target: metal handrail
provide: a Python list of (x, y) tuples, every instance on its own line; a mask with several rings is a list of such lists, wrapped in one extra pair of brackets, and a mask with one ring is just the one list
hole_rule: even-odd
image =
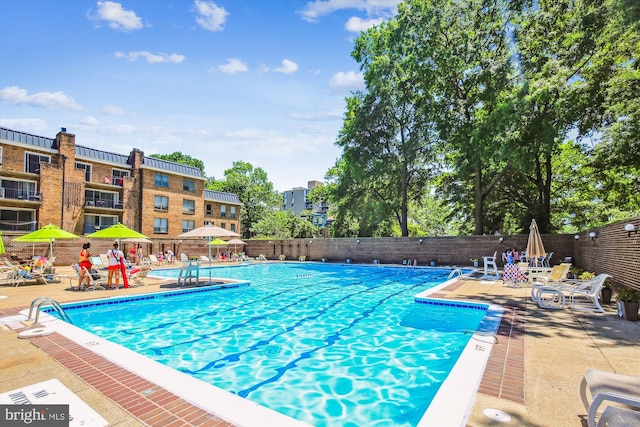
[(37, 305), (36, 309), (36, 313), (34, 323), (37, 324), (38, 322), (40, 311), (42, 306), (47, 303), (51, 305), (61, 317), (65, 321), (68, 323), (73, 324), (71, 319), (57, 301), (54, 300), (47, 297), (37, 297), (32, 301), (27, 321), (28, 319), (29, 321), (32, 317), (34, 307), (37, 301), (41, 301)]

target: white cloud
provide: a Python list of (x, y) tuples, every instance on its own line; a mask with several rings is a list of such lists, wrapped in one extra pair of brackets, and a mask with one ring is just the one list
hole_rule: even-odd
[(331, 79), (329, 84), (332, 90), (337, 91), (342, 91), (364, 89), (365, 87), (363, 74), (351, 71), (349, 72), (339, 72), (335, 74)]
[(288, 59), (284, 59), (281, 64), (283, 65), (281, 67), (273, 68), (273, 72), (285, 74), (291, 74), (297, 71), (299, 67), (296, 63)]
[(126, 32), (141, 29), (143, 26), (141, 19), (132, 11), (124, 10), (120, 3), (108, 1), (98, 1), (97, 5), (98, 7), (96, 14), (89, 14), (89, 18), (98, 21), (106, 21), (108, 26), (112, 29)]
[(315, 0), (308, 3), (300, 13), (303, 19), (310, 22), (316, 22), (321, 17), (332, 13), (338, 10), (351, 9), (364, 10), (369, 15), (388, 15), (395, 12), (397, 6), (402, 0)]
[[(248, 71), (247, 65), (243, 63), (240, 59), (236, 58), (229, 58), (226, 64), (219, 65), (216, 70), (226, 74), (234, 74), (240, 72), (244, 72)], [(210, 71), (214, 71), (212, 68)]]
[(229, 14), (224, 8), (217, 5), (212, 1), (195, 0), (195, 5), (198, 15), (196, 18), (196, 22), (204, 29), (211, 31), (222, 31), (227, 18)]
[(25, 104), (34, 107), (41, 107), (53, 109), (56, 108), (61, 108), (75, 110), (77, 111), (82, 109), (82, 107), (76, 103), (74, 99), (66, 95), (62, 91), (52, 92), (41, 92), (29, 95), (27, 91), (16, 86), (11, 86), (0, 90), (0, 101), (7, 102), (13, 104)]
[(125, 59), (131, 62), (135, 62), (139, 58), (144, 58), (149, 63), (180, 63), (185, 60), (185, 56), (174, 53), (170, 54), (161, 53), (159, 54), (153, 54), (147, 51), (133, 51), (127, 53), (121, 52), (117, 52), (113, 55), (117, 58), (121, 59)]
[(86, 118), (80, 120), (80, 123), (86, 125), (91, 126), (95, 126), (99, 124), (98, 120), (95, 117), (91, 116), (84, 117)]
[(102, 112), (110, 116), (121, 116), (126, 114), (126, 110), (120, 107), (113, 105), (104, 105), (101, 109)]
[(0, 125), (11, 129), (24, 131), (26, 128), (26, 132), (39, 134), (45, 133), (49, 130), (47, 125), (45, 121), (39, 118), (19, 118), (17, 119), (0, 119)]
[(351, 17), (344, 26), (349, 31), (355, 33), (359, 33), (368, 29), (385, 21), (385, 19), (381, 18), (371, 19), (365, 20), (358, 17)]

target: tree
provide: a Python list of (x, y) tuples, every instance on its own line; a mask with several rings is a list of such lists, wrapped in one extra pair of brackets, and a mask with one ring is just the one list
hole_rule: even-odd
[(149, 156), (152, 157), (173, 162), (190, 166), (197, 168), (202, 172), (202, 175), (206, 177), (204, 163), (200, 160), (194, 158), (189, 155), (184, 154), (180, 152), (176, 152), (169, 154), (153, 154)]
[[(413, 60), (406, 52), (402, 44), (395, 41), (403, 34), (403, 27), (393, 20), (365, 32), (358, 38), (352, 55), (364, 70), (367, 92), (355, 94), (347, 99), (347, 112), (343, 127), (336, 143), (343, 148), (343, 158), (348, 168), (337, 169), (345, 175), (338, 175), (334, 194), (344, 201), (340, 206), (348, 204), (373, 211), (380, 214), (361, 226), (360, 233), (367, 236), (372, 230), (366, 231), (365, 227), (383, 223), (391, 214), (400, 227), (402, 236), (408, 236), (408, 207), (410, 201), (419, 201), (435, 169), (436, 140), (432, 122), (429, 118), (430, 108), (428, 93), (421, 85), (422, 81), (412, 72)], [(363, 195), (368, 202), (362, 206)]]
[(253, 225), (251, 231), (256, 238), (267, 239), (311, 238), (315, 236), (317, 229), (310, 221), (294, 215), (291, 211), (276, 211), (272, 210), (267, 212), (262, 218)]
[(268, 179), (266, 172), (261, 168), (255, 168), (250, 163), (239, 161), (233, 163), (233, 167), (224, 171), (225, 179), (216, 181), (210, 184), (210, 189), (232, 193), (237, 195), (242, 204), (242, 209), (241, 222), (243, 237), (250, 239), (253, 226), (265, 216), (268, 212), (281, 204), (281, 196), (273, 189), (273, 185)]

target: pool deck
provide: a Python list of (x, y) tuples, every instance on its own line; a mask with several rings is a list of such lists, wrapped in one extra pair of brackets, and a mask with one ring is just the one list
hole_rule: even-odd
[[(529, 288), (504, 287), (501, 280), (466, 279), (457, 281), (432, 296), (453, 299), (486, 302), (502, 305), (505, 310), (503, 320), (468, 421), (468, 426), (586, 426), (586, 411), (579, 397), (578, 386), (583, 373), (590, 368), (630, 375), (640, 373), (640, 322), (631, 322), (618, 318), (614, 303), (605, 305), (606, 314), (541, 309), (529, 300)], [(228, 422), (185, 401), (181, 398), (76, 344), (59, 334), (23, 339), (16, 338), (19, 332), (31, 325), (14, 321), (4, 325), (1, 319), (27, 308), (36, 297), (45, 296), (61, 303), (110, 296), (154, 292), (176, 281), (148, 278), (147, 286), (110, 291), (74, 292), (68, 290), (70, 281), (66, 278), (59, 284), (0, 287), (0, 317), (0, 393), (56, 378), (82, 399), (113, 426), (232, 426)], [(507, 413), (512, 420), (506, 422), (492, 420), (502, 414)], [(69, 267), (56, 267), (56, 272), (71, 275)]]

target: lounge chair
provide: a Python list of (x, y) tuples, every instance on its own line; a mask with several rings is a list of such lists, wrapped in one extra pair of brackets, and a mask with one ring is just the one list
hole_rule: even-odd
[[(640, 409), (640, 378), (633, 376), (624, 375), (591, 369), (584, 374), (580, 384), (580, 395), (585, 408), (588, 412), (587, 420), (589, 427), (603, 426), (608, 422), (612, 423), (608, 425), (631, 426), (640, 425), (640, 411), (631, 411), (615, 406), (607, 406), (596, 423), (596, 419), (599, 408), (604, 402), (609, 402), (628, 405)], [(612, 420), (621, 420), (614, 424)], [(587, 395), (588, 389), (591, 401)]]
[(571, 263), (561, 263), (561, 264), (554, 266), (548, 274), (537, 274), (531, 290), (531, 300), (537, 303), (538, 297), (537, 298), (538, 291), (542, 288), (562, 284), (563, 281), (567, 280), (566, 277), (571, 267)]
[[(70, 265), (75, 273), (75, 275), (69, 278), (70, 282), (70, 286), (72, 289), (72, 291), (75, 286), (78, 290), (90, 291), (95, 290), (105, 290), (103, 284), (106, 285), (108, 279), (96, 271), (92, 273), (85, 268), (87, 267), (81, 267), (77, 264)], [(86, 286), (84, 278), (79, 288), (78, 288), (77, 283), (80, 276), (80, 273), (83, 269), (85, 272), (85, 277), (89, 276), (89, 286)]]
[(494, 256), (487, 256), (483, 257), (484, 267), (484, 275), (487, 276), (490, 269), (494, 270), (494, 275), (499, 277), (499, 275), (496, 263), (497, 251), (495, 251), (493, 255)]
[(182, 262), (186, 261), (190, 261), (189, 260), (188, 256), (184, 253), (181, 253), (180, 256), (180, 258)]
[(559, 288), (563, 291), (568, 292), (570, 296), (571, 306), (572, 310), (587, 311), (601, 313), (605, 312), (599, 302), (600, 292), (606, 280), (612, 276), (608, 274), (600, 274), (586, 283), (577, 285), (560, 285)]
[(152, 270), (149, 265), (143, 265), (139, 268), (135, 268), (130, 271), (127, 277), (129, 281), (129, 287), (134, 287), (143, 286), (147, 285), (143, 281), (147, 276), (148, 272)]
[(152, 265), (161, 265), (160, 261), (159, 260), (156, 255), (150, 254), (148, 257), (151, 264)]

